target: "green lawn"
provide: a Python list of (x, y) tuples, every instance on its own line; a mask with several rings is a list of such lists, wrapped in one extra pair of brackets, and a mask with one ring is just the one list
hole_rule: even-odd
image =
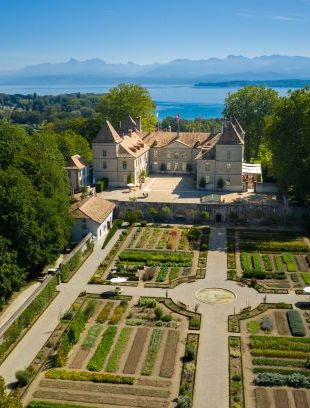
[(254, 335), (255, 334), (259, 333), (260, 327), (259, 322), (258, 322), (254, 320), (251, 321), (247, 323), (247, 328), (248, 332)]

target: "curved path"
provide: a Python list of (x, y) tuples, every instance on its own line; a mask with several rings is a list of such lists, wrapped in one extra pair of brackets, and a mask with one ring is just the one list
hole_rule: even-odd
[[(207, 265), (207, 273), (205, 279), (201, 279), (189, 284), (183, 284), (168, 290), (168, 294), (175, 302), (179, 300), (193, 308), (198, 304), (198, 310), (202, 316), (194, 398), (194, 408), (229, 408), (228, 353), (227, 315), (236, 313), (246, 306), (256, 307), (266, 296), (251, 288), (239, 286), (235, 281), (227, 281), (227, 261), (226, 228), (211, 228)], [(7, 385), (15, 381), (15, 372), (28, 366), (58, 324), (59, 319), (75, 300), (79, 293), (85, 290), (89, 293), (101, 293), (112, 288), (108, 285), (88, 285), (87, 283), (118, 238), (120, 233), (119, 230), (103, 251), (98, 243), (93, 253), (82, 266), (69, 283), (59, 285), (60, 293), (16, 347), (0, 367), (0, 375), (4, 376)], [(234, 300), (228, 304), (208, 304), (198, 301), (195, 295), (197, 291), (204, 288), (222, 288), (233, 292), (235, 296)], [(166, 296), (166, 289), (135, 287), (124, 287), (124, 293), (133, 296)], [(267, 295), (267, 302), (278, 302), (285, 301), (293, 304), (308, 298), (291, 293), (287, 295)]]

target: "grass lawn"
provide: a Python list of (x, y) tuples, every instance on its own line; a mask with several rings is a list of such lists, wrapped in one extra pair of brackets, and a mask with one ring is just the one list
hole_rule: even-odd
[(248, 332), (252, 334), (256, 334), (259, 333), (260, 328), (259, 324), (260, 323), (254, 320), (251, 321), (247, 323), (247, 328)]

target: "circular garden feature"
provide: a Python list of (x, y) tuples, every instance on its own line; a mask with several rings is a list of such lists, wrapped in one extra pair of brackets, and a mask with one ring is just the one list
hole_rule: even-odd
[(204, 303), (211, 304), (227, 304), (233, 302), (235, 298), (235, 294), (230, 291), (225, 289), (215, 288), (204, 288), (196, 292), (195, 297), (200, 301)]

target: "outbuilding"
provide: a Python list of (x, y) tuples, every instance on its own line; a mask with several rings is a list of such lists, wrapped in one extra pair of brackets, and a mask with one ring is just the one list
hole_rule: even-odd
[(71, 206), (71, 213), (74, 219), (74, 224), (72, 230), (72, 238), (73, 242), (77, 242), (83, 239), (88, 233), (92, 233), (95, 238), (99, 240), (105, 238), (109, 230), (112, 226), (113, 218), (113, 211), (116, 205), (111, 202), (96, 196), (91, 196), (78, 201)]

